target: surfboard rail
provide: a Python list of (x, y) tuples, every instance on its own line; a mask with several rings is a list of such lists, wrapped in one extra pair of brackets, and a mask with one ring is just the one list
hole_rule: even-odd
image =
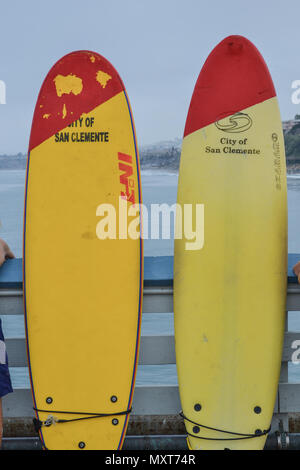
[[(178, 415), (180, 408), (180, 403), (177, 383), (167, 383), (162, 381), (157, 383), (137, 383), (133, 400), (133, 413), (130, 420), (124, 448), (141, 448), (145, 443), (144, 437), (153, 437), (152, 446), (162, 449), (171, 448), (185, 448), (184, 439), (185, 430), (182, 420)], [(139, 362), (139, 369), (154, 365), (163, 370), (175, 366), (174, 332), (163, 331), (164, 325), (173, 323), (173, 257), (145, 257), (143, 313), (146, 319), (152, 316), (161, 326), (161, 331), (146, 333), (142, 331)], [(278, 432), (280, 421), (285, 432), (289, 432), (291, 438), (300, 432), (300, 383), (293, 383), (288, 381), (288, 363), (297, 358), (300, 342), (300, 332), (286, 331), (285, 336), (280, 380), (272, 424), (272, 433), (267, 441), (267, 447), (274, 444), (274, 432)], [(14, 448), (37, 448), (32, 421), (33, 414), (31, 392), (29, 387), (15, 387), (14, 393), (3, 398), (4, 430), (4, 448), (14, 445)], [(5, 324), (6, 317), (12, 315), (23, 315), (22, 270), (22, 259), (8, 261), (0, 270), (0, 314)], [(9, 336), (6, 341), (10, 367), (20, 371), (27, 366), (25, 337)], [(300, 286), (291, 268), (300, 258), (300, 254), (289, 254), (288, 287), (286, 312), (300, 311)], [(165, 436), (158, 439), (156, 435)]]

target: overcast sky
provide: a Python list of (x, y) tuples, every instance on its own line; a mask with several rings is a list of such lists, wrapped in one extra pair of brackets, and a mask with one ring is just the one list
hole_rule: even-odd
[(248, 0), (208, 0), (71, 0), (10, 0), (0, 2), (0, 79), (6, 83), (6, 104), (0, 104), (0, 154), (26, 152), (34, 107), (41, 84), (52, 65), (65, 54), (74, 50), (85, 49), (95, 51), (105, 56), (116, 68), (124, 81), (132, 106), (139, 144), (143, 145), (182, 136), (188, 107), (197, 76), (207, 56), (215, 45), (230, 34), (240, 34), (245, 36), (257, 46), (268, 64), (278, 94), (282, 118), (287, 120), (300, 112), (300, 106), (291, 103), (292, 80), (300, 80), (300, 0)]

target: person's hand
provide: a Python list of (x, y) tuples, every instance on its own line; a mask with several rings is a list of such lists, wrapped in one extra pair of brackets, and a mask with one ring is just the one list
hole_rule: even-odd
[(300, 284), (300, 260), (293, 268), (293, 270), (294, 274), (298, 277), (298, 281)]
[(0, 239), (0, 266), (2, 266), (4, 262), (8, 259), (16, 258), (15, 257), (14, 255), (7, 244), (4, 240)]

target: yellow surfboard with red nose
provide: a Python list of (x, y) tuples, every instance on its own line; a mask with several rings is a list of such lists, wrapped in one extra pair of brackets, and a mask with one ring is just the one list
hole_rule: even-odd
[[(141, 316), (143, 256), (138, 205), (141, 201), (139, 161), (133, 119), (125, 88), (117, 72), (105, 58), (93, 52), (79, 51), (67, 55), (55, 64), (44, 81), (36, 105), (30, 139), (27, 172), (24, 235), (24, 283), (25, 317), (30, 375), (37, 427), (44, 447), (49, 449), (121, 449), (126, 431), (132, 402), (138, 355)], [(135, 213), (136, 237), (120, 239), (118, 234), (120, 209), (124, 205)]]
[(231, 36), (222, 41), (211, 53), (203, 66), (195, 87), (187, 118), (182, 148), (177, 203), (182, 204), (204, 204), (204, 243), (202, 248), (194, 250), (185, 238), (175, 240), (174, 271), (174, 293), (175, 339), (179, 388), (189, 447), (193, 449), (263, 449), (271, 423), (280, 371), (285, 318), (287, 243), (287, 204), (285, 155), (281, 122), (275, 90), (265, 62), (252, 43), (240, 36)]

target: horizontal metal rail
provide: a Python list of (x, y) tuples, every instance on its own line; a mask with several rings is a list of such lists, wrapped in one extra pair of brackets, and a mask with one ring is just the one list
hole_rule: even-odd
[[(178, 385), (167, 385), (159, 384), (140, 385), (136, 385), (134, 394), (133, 405), (133, 414), (140, 415), (167, 415), (178, 414), (180, 410), (180, 402), (178, 389)], [(6, 417), (26, 417), (33, 415), (32, 408), (32, 398), (30, 388), (15, 388), (14, 393), (8, 395), (3, 399), (4, 413)], [(300, 408), (300, 383), (279, 383), (279, 390), (280, 400), (276, 401), (274, 412), (279, 413), (292, 413), (299, 412)]]
[[(162, 286), (160, 287), (145, 287), (143, 295), (143, 313), (158, 313), (173, 312), (173, 288)], [(8, 289), (0, 289), (0, 315), (24, 315), (23, 297), (23, 293), (21, 289), (17, 289), (12, 291)], [(287, 290), (287, 298), (286, 311), (300, 311), (300, 285), (289, 284)]]
[[(139, 362), (140, 365), (155, 365), (176, 364), (175, 349), (174, 335), (142, 335), (140, 347)], [(20, 338), (6, 337), (6, 343), (10, 367), (27, 367), (26, 343), (25, 338)], [(298, 359), (300, 360), (300, 332), (286, 332), (284, 338), (284, 345), (282, 358), (282, 362), (287, 362), (292, 360), (293, 354), (295, 354), (295, 363)]]

